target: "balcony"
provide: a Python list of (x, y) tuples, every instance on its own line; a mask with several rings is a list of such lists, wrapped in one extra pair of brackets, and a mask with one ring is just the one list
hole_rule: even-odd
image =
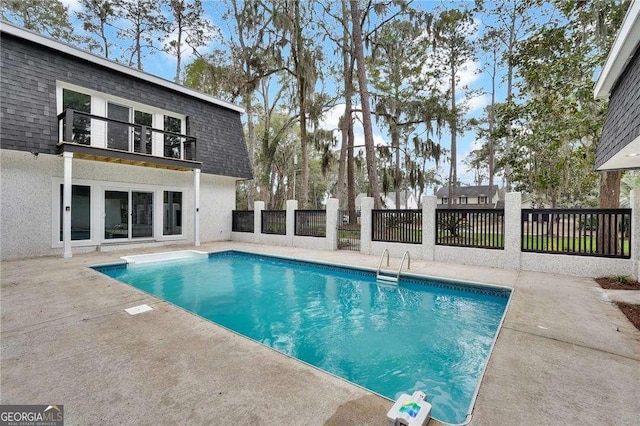
[(189, 170), (201, 168), (201, 163), (196, 158), (196, 137), (159, 129), (144, 125), (127, 122), (95, 115), (71, 109), (67, 109), (58, 116), (59, 130), (62, 136), (59, 145), (59, 152), (73, 152), (75, 157), (92, 160), (177, 170)]

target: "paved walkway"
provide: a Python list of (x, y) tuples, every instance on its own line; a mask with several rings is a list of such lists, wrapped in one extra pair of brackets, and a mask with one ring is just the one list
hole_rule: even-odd
[[(67, 424), (333, 424), (383, 424), (391, 402), (235, 334), (183, 310), (95, 272), (86, 266), (120, 260), (119, 256), (169, 250), (168, 248), (77, 255), (70, 259), (43, 258), (1, 262), (1, 324), (0, 403), (64, 404)], [(558, 424), (636, 425), (640, 416), (640, 333), (636, 330), (593, 280), (550, 274), (511, 271), (414, 260), (411, 269), (415, 273), (512, 286), (515, 292), (483, 381), (471, 420), (473, 425)], [(200, 250), (237, 249), (376, 268), (379, 258), (351, 252), (335, 252), (223, 242), (203, 245)], [(154, 311), (131, 317), (122, 310), (143, 303), (153, 306)]]

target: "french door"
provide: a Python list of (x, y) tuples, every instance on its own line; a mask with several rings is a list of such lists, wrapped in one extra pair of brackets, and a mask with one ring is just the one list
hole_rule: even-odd
[[(107, 125), (107, 148), (147, 154), (152, 154), (152, 139), (151, 130), (153, 122), (153, 114), (142, 111), (135, 110), (129, 107), (110, 102), (107, 102), (107, 118), (120, 121), (119, 122), (109, 121)], [(131, 126), (124, 123), (131, 123), (146, 126), (147, 130), (143, 135), (141, 132), (142, 127)]]
[(148, 238), (153, 237), (153, 193), (140, 191), (116, 191), (106, 190), (104, 193), (104, 209), (105, 207), (104, 236), (105, 240), (111, 240), (118, 239), (129, 240), (139, 238)]

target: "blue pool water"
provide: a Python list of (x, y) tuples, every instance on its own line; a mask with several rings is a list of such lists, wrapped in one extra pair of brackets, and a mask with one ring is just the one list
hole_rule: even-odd
[(462, 286), (440, 281), (402, 278), (399, 287), (378, 286), (372, 272), (288, 260), (231, 251), (211, 254), (208, 259), (175, 261), (141, 265), (96, 267), (101, 272), (174, 304), (273, 348), (394, 400), (402, 394), (420, 390), (426, 392), (433, 407), (432, 417), (450, 423), (462, 423), (468, 412), (509, 298), (510, 291), (477, 286)]

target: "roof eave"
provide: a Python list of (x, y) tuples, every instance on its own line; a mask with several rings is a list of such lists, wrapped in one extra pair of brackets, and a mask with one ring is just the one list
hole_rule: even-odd
[(628, 10), (601, 72), (595, 85), (594, 94), (594, 99), (607, 99), (616, 83), (636, 49), (640, 41), (640, 0), (633, 0)]
[(241, 113), (245, 112), (244, 108), (229, 102), (224, 101), (193, 89), (188, 88), (170, 81), (142, 71), (134, 69), (91, 53), (34, 32), (14, 25), (0, 19), (0, 31), (11, 35), (46, 47), (87, 61), (128, 75), (151, 83), (221, 107)]

